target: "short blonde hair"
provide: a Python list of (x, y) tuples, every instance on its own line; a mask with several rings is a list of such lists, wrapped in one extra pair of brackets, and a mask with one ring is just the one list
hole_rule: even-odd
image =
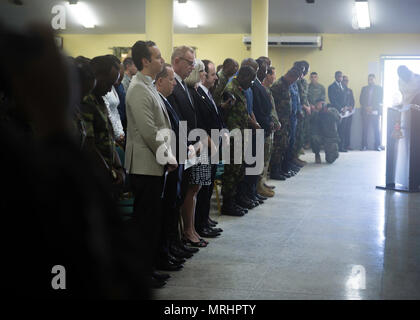
[(201, 78), (200, 77), (200, 72), (205, 71), (205, 67), (203, 62), (201, 60), (197, 59), (196, 58), (194, 68), (190, 75), (184, 80), (187, 85), (192, 87), (199, 82), (200, 82)]
[(171, 63), (173, 64), (175, 59), (178, 58), (184, 57), (187, 52), (192, 52), (190, 53), (194, 54), (194, 50), (190, 47), (183, 45), (184, 46), (176, 47), (174, 50), (171, 57)]

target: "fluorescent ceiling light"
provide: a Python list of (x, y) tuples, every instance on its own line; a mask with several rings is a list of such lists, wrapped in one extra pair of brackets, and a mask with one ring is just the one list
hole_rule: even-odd
[(94, 14), (92, 9), (85, 3), (80, 1), (75, 4), (69, 4), (68, 6), (72, 14), (77, 21), (86, 28), (94, 28), (97, 24), (97, 20)]
[(356, 1), (355, 4), (356, 14), (358, 27), (361, 29), (370, 28), (369, 6), (367, 1)]
[(174, 4), (174, 16), (176, 20), (180, 23), (185, 25), (189, 28), (198, 28), (199, 24), (201, 20), (200, 10), (198, 9), (198, 5), (190, 0), (186, 2), (180, 2), (176, 1)]

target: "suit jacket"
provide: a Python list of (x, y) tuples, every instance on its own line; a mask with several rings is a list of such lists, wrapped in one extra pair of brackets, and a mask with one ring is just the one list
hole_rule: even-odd
[[(166, 98), (175, 110), (179, 117), (181, 121), (187, 121), (188, 133), (197, 127), (197, 123), (195, 106), (191, 104), (187, 94), (183, 87), (181, 83), (176, 79), (177, 83), (171, 95)], [(188, 86), (187, 89), (188, 91)]]
[(344, 87), (343, 85), (343, 90), (339, 87), (335, 80), (334, 83), (329, 86), (328, 89), (328, 95), (331, 106), (335, 108), (340, 112), (341, 110), (345, 105), (345, 92)]
[(352, 89), (348, 88), (349, 87), (344, 87), (345, 95), (345, 106), (349, 106), (354, 108), (355, 104), (354, 96), (353, 93)]
[[(374, 110), (378, 111), (379, 115), (383, 114), (382, 113), (382, 109), (383, 91), (382, 87), (378, 86), (379, 85), (374, 85), (372, 89), (373, 90), (371, 100), (372, 98), (370, 107)], [(362, 110), (362, 112), (366, 113), (366, 109), (369, 105), (369, 92), (370, 86), (366, 86), (362, 88), (362, 89), (360, 97), (360, 102)]]
[(261, 126), (264, 130), (265, 136), (270, 135), (271, 129), (271, 124), (272, 120), (271, 118), (272, 106), (270, 97), (267, 93), (266, 90), (260, 82), (256, 80), (251, 88), (253, 93), (253, 111), (257, 121)]
[(156, 156), (157, 148), (163, 148), (163, 151), (168, 153), (168, 155), (172, 155), (169, 138), (166, 142), (156, 140), (159, 129), (172, 129), (169, 117), (163, 102), (160, 97), (153, 83), (151, 78), (144, 75), (139, 71), (132, 79), (126, 97), (127, 131), (125, 166), (129, 173), (136, 174), (158, 176), (162, 176), (164, 171), (164, 165), (158, 163)]
[(199, 87), (194, 95), (194, 102), (196, 107), (197, 115), (197, 125), (198, 127), (206, 130), (209, 136), (211, 136), (211, 129), (216, 129), (220, 130), (224, 128), (224, 124), (220, 112), (220, 110), (217, 112), (212, 102), (205, 92), (201, 87)]

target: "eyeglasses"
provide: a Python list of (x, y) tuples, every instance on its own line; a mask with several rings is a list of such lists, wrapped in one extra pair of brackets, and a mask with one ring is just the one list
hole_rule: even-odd
[(195, 60), (193, 61), (187, 59), (183, 57), (180, 57), (180, 59), (186, 61), (188, 65), (194, 67), (196, 63), (195, 64)]

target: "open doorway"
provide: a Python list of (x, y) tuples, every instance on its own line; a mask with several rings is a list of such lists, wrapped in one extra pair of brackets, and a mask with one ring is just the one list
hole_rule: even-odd
[(402, 99), (398, 84), (399, 80), (397, 70), (400, 65), (406, 65), (412, 72), (420, 74), (420, 56), (381, 56), (382, 72), (382, 83), (384, 91), (383, 106), (382, 129), (382, 145), (386, 145), (387, 119), (387, 108), (400, 104)]

